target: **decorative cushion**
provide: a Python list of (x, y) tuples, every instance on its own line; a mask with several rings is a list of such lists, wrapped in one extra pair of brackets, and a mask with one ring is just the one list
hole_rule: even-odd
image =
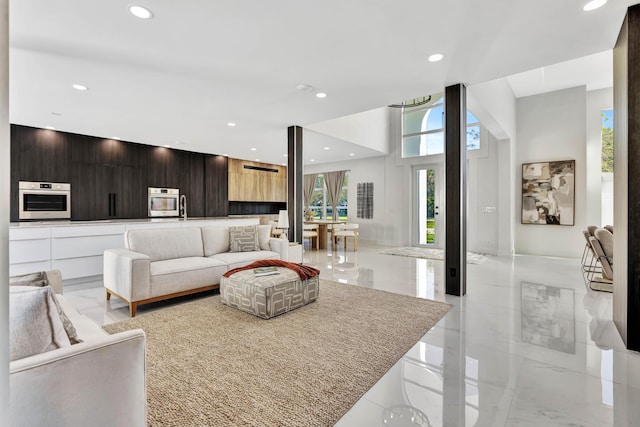
[(46, 274), (43, 270), (42, 272), (31, 273), (17, 276), (13, 276), (9, 278), (9, 286), (34, 286), (41, 287), (48, 286), (49, 284)]
[(258, 234), (259, 246), (260, 250), (271, 250), (269, 242), (270, 237), (271, 233), (271, 225), (258, 225)]
[[(46, 272), (39, 272), (10, 277), (9, 282), (10, 286), (46, 287), (49, 287), (49, 283)], [(78, 337), (76, 329), (60, 305), (54, 291), (50, 287), (52, 298), (69, 340), (73, 344), (83, 342)]]
[(230, 245), (230, 252), (246, 252), (259, 250), (258, 233), (257, 231), (258, 227), (257, 225), (250, 225), (248, 226), (241, 226), (229, 227)]
[(9, 316), (10, 360), (14, 360), (72, 345), (66, 334), (55, 303), (53, 290), (49, 287), (19, 286), (11, 286), (9, 298)]

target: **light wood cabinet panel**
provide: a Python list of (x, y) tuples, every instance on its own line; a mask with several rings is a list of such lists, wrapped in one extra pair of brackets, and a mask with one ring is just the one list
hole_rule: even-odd
[(286, 202), (287, 198), (287, 168), (282, 166), (236, 159), (229, 159), (229, 192), (228, 196), (230, 201), (253, 201)]

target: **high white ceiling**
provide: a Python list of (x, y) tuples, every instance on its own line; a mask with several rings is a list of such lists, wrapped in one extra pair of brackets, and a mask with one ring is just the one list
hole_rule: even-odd
[[(294, 124), (303, 126), (371, 109), (418, 96), (441, 91), (444, 86), (460, 82), (471, 85), (610, 50), (614, 44), (630, 0), (611, 0), (597, 11), (583, 12), (584, 1), (539, 0), (535, 2), (504, 0), (401, 1), (381, 0), (244, 0), (142, 0), (138, 3), (152, 10), (155, 18), (141, 21), (127, 12), (132, 0), (14, 0), (10, 2), (10, 122), (38, 127), (53, 126), (60, 130), (155, 145), (170, 145), (177, 148), (282, 164), (286, 150), (287, 127)], [(329, 162), (359, 151), (355, 157), (375, 155), (375, 151), (333, 139)], [(305, 159), (320, 155), (328, 140), (305, 144)], [(436, 64), (426, 60), (432, 53), (444, 53), (445, 59)], [(90, 87), (84, 93), (71, 88), (76, 82)], [(311, 85), (315, 91), (298, 91), (299, 84)], [(526, 86), (526, 79), (513, 78), (509, 82)], [(325, 99), (315, 98), (316, 90), (328, 93)], [(516, 95), (530, 89), (514, 89)]]

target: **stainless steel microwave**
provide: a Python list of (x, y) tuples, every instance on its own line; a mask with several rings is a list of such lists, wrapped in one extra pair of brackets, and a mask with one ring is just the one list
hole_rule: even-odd
[(179, 189), (148, 187), (148, 217), (179, 217)]
[(71, 191), (69, 183), (56, 183), (19, 181), (19, 220), (49, 219), (71, 219)]

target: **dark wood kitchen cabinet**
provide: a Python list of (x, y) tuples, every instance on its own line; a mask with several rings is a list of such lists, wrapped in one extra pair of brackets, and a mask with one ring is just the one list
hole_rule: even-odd
[(228, 191), (228, 157), (217, 155), (205, 155), (205, 165), (204, 169), (205, 177), (205, 202), (206, 216), (211, 217), (222, 217), (227, 216), (229, 212)]
[(15, 222), (19, 220), (18, 203), (18, 181), (53, 182), (59, 182), (64, 183), (69, 182), (69, 144), (64, 134), (51, 130), (11, 125), (11, 160), (10, 183), (10, 195), (12, 203), (10, 205), (10, 220)]
[(145, 151), (139, 145), (106, 139), (97, 139), (88, 144), (83, 136), (74, 135), (70, 137), (71, 143), (72, 220), (116, 219), (121, 218), (139, 218), (147, 216), (146, 205), (147, 198), (144, 177)]

